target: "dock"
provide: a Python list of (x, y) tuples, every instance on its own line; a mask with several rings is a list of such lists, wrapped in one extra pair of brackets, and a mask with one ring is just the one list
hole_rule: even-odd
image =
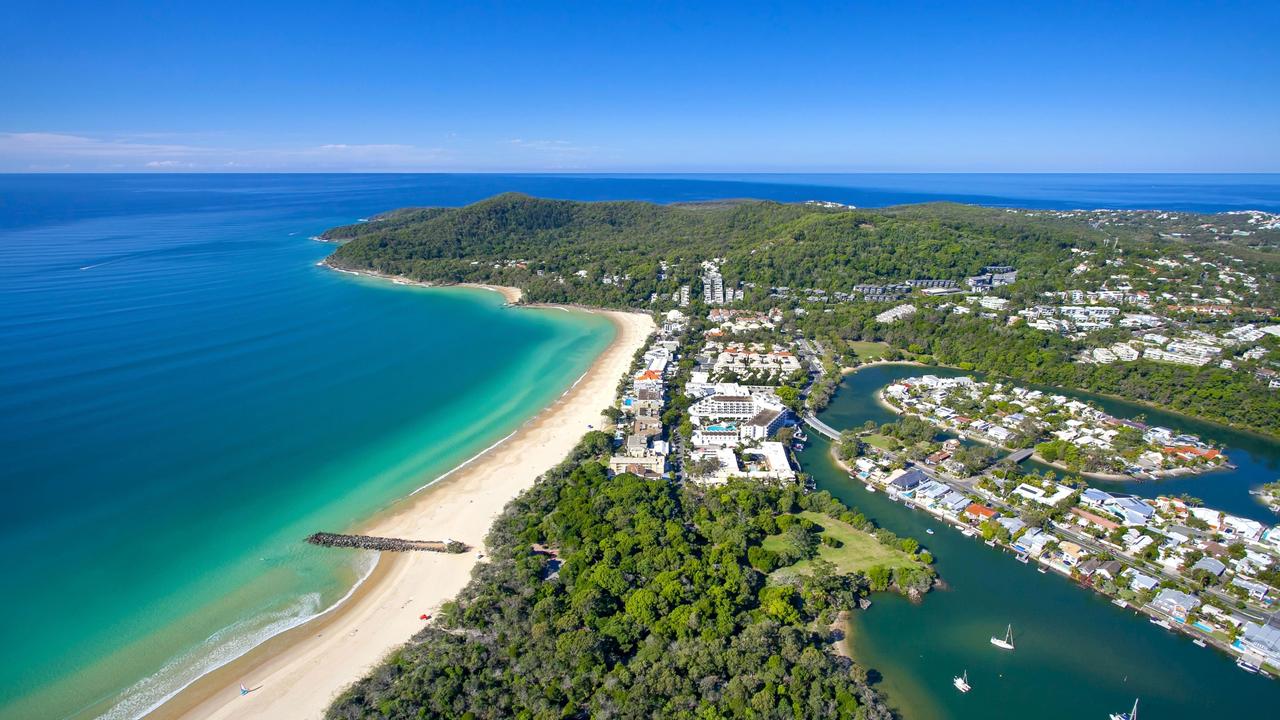
[(305, 541), (311, 544), (328, 547), (397, 552), (423, 551), (456, 554), (467, 552), (472, 549), (467, 545), (454, 540), (439, 541), (415, 540), (359, 535), (353, 535), (319, 532), (308, 537)]

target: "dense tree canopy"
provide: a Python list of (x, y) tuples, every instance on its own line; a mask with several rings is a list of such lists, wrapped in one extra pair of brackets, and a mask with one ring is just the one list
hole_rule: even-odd
[[(827, 650), (827, 629), (836, 611), (853, 609), (869, 588), (932, 584), (932, 570), (923, 564), (870, 579), (859, 574), (839, 575), (818, 561), (812, 574), (786, 582), (771, 581), (765, 573), (786, 559), (759, 547), (766, 536), (783, 531), (796, 534), (800, 556), (815, 554), (820, 528), (789, 513), (804, 510), (840, 516), (870, 529), (868, 522), (827, 495), (742, 482), (700, 491), (625, 474), (610, 478), (596, 459), (603, 441), (593, 432), (568, 462), (552, 471), (508, 507), (494, 527), (489, 544), (491, 559), (477, 567), (474, 578), (438, 621), (339, 698), (328, 712), (330, 718), (509, 717), (740, 717), (744, 718), (889, 717), (865, 682), (864, 672)], [(916, 552), (917, 543), (888, 534), (882, 541)]]

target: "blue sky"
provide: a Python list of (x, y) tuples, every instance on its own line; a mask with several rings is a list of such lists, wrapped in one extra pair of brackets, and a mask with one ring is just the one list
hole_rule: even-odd
[(577, 3), (83, 2), (9, 0), (0, 36), (0, 171), (336, 171), (867, 172), (1055, 172), (1280, 171), (1280, 3), (985, 3)]

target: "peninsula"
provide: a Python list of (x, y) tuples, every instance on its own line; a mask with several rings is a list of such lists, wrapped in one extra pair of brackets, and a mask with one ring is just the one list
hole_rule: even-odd
[[(324, 263), (335, 269), (410, 283), (506, 288), (508, 303), (614, 309), (620, 338), (560, 407), (367, 531), (388, 538), (446, 537), (479, 548), (485, 556), (420, 553), (382, 560), (374, 578), (319, 631), (207, 679), (176, 708), (199, 717), (231, 717), (233, 680), (249, 671), (268, 680), (261, 695), (233, 705), (236, 717), (272, 716), (287, 707), (319, 711), (347, 684), (368, 673), (327, 708), (328, 717), (391, 716), (609, 713), (615, 707), (736, 715), (773, 706), (783, 687), (818, 713), (887, 716), (888, 708), (837, 649), (831, 628), (879, 590), (919, 597), (935, 583), (931, 553), (914, 538), (900, 538), (811, 486), (794, 456), (808, 442), (798, 424), (826, 406), (843, 369), (886, 360), (955, 366), (990, 378), (934, 388), (920, 381), (887, 391), (932, 435), (940, 425), (1000, 447), (1026, 446), (1044, 460), (1083, 473), (1163, 475), (1227, 463), (1209, 441), (1111, 418), (1089, 405), (1026, 390), (1024, 384), (1054, 385), (1119, 396), (1271, 435), (1280, 434), (1280, 401), (1272, 356), (1280, 341), (1274, 315), (1280, 229), (1271, 216), (1014, 212), (946, 204), (865, 211), (833, 203), (727, 202), (663, 205), (634, 202), (579, 203), (505, 194), (466, 207), (397, 210), (322, 235), (340, 246)], [(1064, 504), (1080, 491), (1000, 465), (990, 451), (958, 447), (929, 452), (929, 463), (955, 458), (935, 500), (994, 543), (1030, 537), (998, 508), (1046, 509), (1040, 524), (1075, 519), (1078, 536), (1102, 532), (1107, 543), (1065, 557), (1074, 535), (1023, 553), (1075, 575), (1076, 564), (1131, 553), (1132, 584), (1143, 578), (1156, 522), (1122, 536), (1113, 532), (1150, 507), (1121, 496), (1099, 500), (1121, 523)], [(1280, 580), (1252, 566), (1236, 567), (1220, 591), (1197, 573), (1204, 537), (1168, 551), (1165, 576), (1176, 586), (1236, 600)], [(836, 437), (841, 449), (874, 447), (891, 466), (849, 467), (870, 486), (879, 481), (916, 503), (901, 468), (927, 459), (897, 452), (913, 435), (906, 418), (894, 428)], [(1235, 627), (1260, 663), (1275, 662), (1246, 617)], [(1256, 554), (1277, 535), (1258, 527), (1243, 548)], [(771, 654), (782, 663), (757, 674), (732, 667), (764, 667)], [(1098, 561), (1114, 584), (1125, 570)], [(989, 478), (971, 486), (947, 485), (976, 475)], [(1158, 603), (1134, 589), (1133, 602)], [(466, 690), (448, 680), (460, 671)]]

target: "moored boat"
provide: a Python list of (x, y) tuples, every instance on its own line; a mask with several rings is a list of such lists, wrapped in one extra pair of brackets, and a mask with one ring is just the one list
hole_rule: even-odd
[(1110, 720), (1137, 720), (1138, 699), (1135, 700), (1132, 710), (1128, 713), (1110, 713)]
[(1239, 658), (1236, 662), (1236, 666), (1248, 673), (1253, 674), (1257, 674), (1261, 668), (1257, 665), (1244, 660), (1244, 658)]
[(1012, 627), (1011, 623), (1007, 628), (1006, 636), (1002, 639), (993, 635), (990, 639), (991, 644), (997, 647), (1008, 650), (1014, 650), (1014, 646), (1012, 640)]
[(967, 669), (962, 675), (953, 678), (953, 684), (960, 692), (965, 693), (969, 692), (971, 688), (967, 679)]

